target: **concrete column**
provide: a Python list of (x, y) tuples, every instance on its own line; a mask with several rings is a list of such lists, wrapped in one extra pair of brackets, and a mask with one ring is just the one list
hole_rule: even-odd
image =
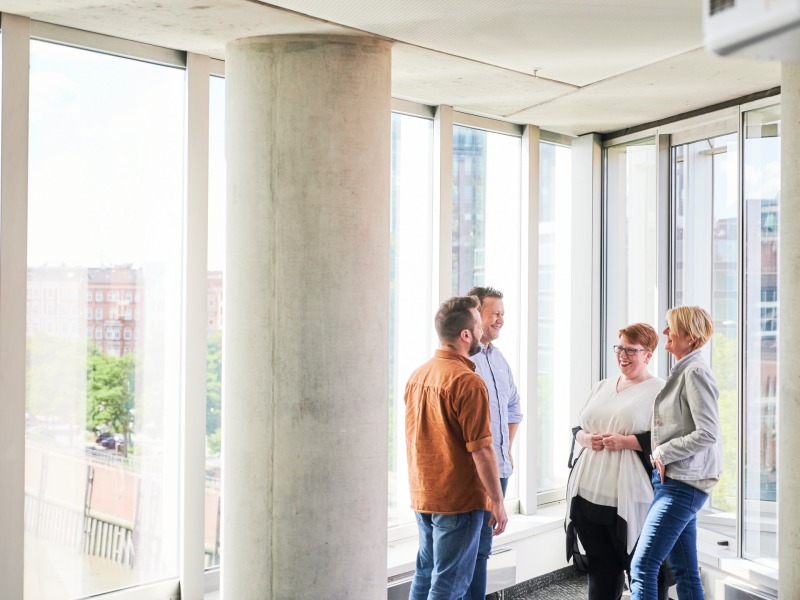
[(800, 571), (796, 560), (800, 554), (800, 509), (797, 500), (800, 495), (800, 479), (793, 467), (800, 455), (800, 436), (797, 432), (800, 421), (800, 361), (800, 321), (793, 313), (800, 304), (800, 64), (783, 63), (781, 85), (781, 201), (779, 223), (779, 303), (781, 310), (779, 345), (779, 417), (778, 484), (779, 598), (800, 598)]
[(272, 36), (234, 41), (226, 48), (227, 255), (225, 278), (223, 461), (222, 600), (385, 598), (386, 570), (388, 399), (390, 93), (390, 43), (365, 36)]

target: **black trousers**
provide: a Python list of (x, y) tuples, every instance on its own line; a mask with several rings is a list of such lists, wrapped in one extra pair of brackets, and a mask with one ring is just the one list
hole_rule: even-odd
[[(629, 567), (629, 559), (621, 553), (614, 543), (616, 533), (612, 527), (581, 519), (575, 524), (578, 537), (586, 552), (588, 565), (588, 600), (621, 600), (625, 581), (625, 574)], [(668, 600), (668, 587), (665, 582), (665, 575), (663, 567), (659, 574), (658, 582), (659, 586), (659, 600)]]

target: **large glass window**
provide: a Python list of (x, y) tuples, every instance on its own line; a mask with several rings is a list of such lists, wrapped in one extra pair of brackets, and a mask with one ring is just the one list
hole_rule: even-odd
[[(504, 294), (505, 323), (497, 343), (509, 363), (516, 382), (520, 381), (521, 284), (523, 279), (521, 271), (521, 137), (456, 125), (453, 132), (453, 193), (452, 197), (453, 265), (452, 295), (464, 294), (474, 286), (492, 286)], [(512, 475), (506, 494), (507, 499), (519, 496), (518, 478)], [(515, 453), (519, 445), (515, 444), (511, 452)]]
[(207, 333), (206, 467), (204, 544), (207, 567), (219, 565), (220, 560), (221, 482), (222, 371), (223, 283), (225, 252), (225, 231), (226, 167), (224, 151), (225, 111), (225, 83), (222, 77), (210, 77), (209, 113), (210, 117), (209, 138), (209, 195), (208, 218)]
[[(44, 328), (34, 326), (31, 313), (27, 337), (25, 487), (25, 600), (84, 597), (178, 575), (180, 350), (184, 71), (34, 40), (31, 45), (28, 287), (45, 290), (55, 309)], [(93, 294), (100, 321), (90, 322), (88, 312), (76, 305)], [(120, 341), (122, 323), (133, 332), (133, 340)], [(98, 335), (93, 342), (83, 333), (96, 325)], [(139, 316), (132, 322), (123, 317), (132, 310)]]
[(548, 143), (541, 143), (540, 151), (539, 216), (538, 317), (537, 430), (536, 449), (538, 481), (536, 486), (540, 492), (566, 487), (567, 473), (565, 458), (570, 427), (570, 406), (562, 400), (569, 397), (570, 361), (563, 358), (571, 356), (569, 300), (571, 296), (569, 270), (571, 251), (570, 235), (571, 205), (571, 152), (569, 148)]
[[(606, 149), (605, 170), (605, 258), (604, 281), (606, 286), (605, 307), (606, 337), (601, 357), (607, 375), (612, 376), (618, 372), (611, 346), (617, 342), (617, 331), (631, 323), (642, 322), (658, 327), (664, 316), (657, 314), (658, 274), (656, 170), (657, 155), (654, 137), (631, 143), (612, 146)], [(657, 352), (649, 365), (651, 373), (658, 374)]]
[(676, 146), (672, 149), (673, 183), (672, 197), (674, 230), (674, 305), (698, 305), (709, 311), (714, 321), (715, 332), (705, 351), (720, 391), (719, 404), (723, 443), (723, 472), (720, 482), (711, 492), (710, 506), (733, 516), (737, 508), (738, 454), (738, 232), (738, 151), (736, 134), (730, 134)]
[(390, 236), (390, 299), (389, 472), (389, 526), (397, 525), (414, 521), (410, 506), (405, 438), (405, 415), (403, 397), (405, 385), (412, 372), (430, 358), (436, 345), (433, 321), (439, 293), (434, 290), (433, 269), (438, 251), (434, 246), (433, 199), (433, 120), (394, 113), (392, 117)]
[(745, 315), (748, 325), (745, 329), (745, 363), (744, 442), (743, 555), (747, 558), (759, 560), (777, 569), (777, 408), (778, 402), (777, 365), (779, 321), (778, 290), (778, 258), (780, 191), (780, 106), (773, 106), (745, 113), (743, 153), (745, 264), (744, 273)]

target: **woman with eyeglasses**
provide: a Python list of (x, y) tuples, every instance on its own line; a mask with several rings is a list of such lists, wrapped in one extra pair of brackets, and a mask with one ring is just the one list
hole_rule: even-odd
[[(647, 366), (658, 343), (658, 333), (648, 324), (636, 323), (619, 330), (619, 343), (613, 347), (620, 374), (603, 380), (594, 386), (579, 416), (579, 427), (573, 429), (575, 443), (583, 447), (570, 476), (568, 487), (566, 527), (567, 531), (567, 559), (573, 558), (576, 567), (588, 573), (588, 600), (619, 600), (622, 596), (626, 572), (653, 497), (653, 491), (650, 481), (650, 429), (653, 401), (666, 382), (649, 373)], [(667, 574), (662, 574), (662, 598), (667, 599)]]
[(704, 596), (697, 559), (696, 514), (706, 501), (710, 490), (718, 482), (722, 469), (721, 435), (718, 404), (719, 394), (715, 379), (700, 350), (712, 336), (715, 327), (710, 316), (703, 308), (682, 306), (667, 311), (667, 326), (663, 332), (667, 337), (665, 348), (677, 360), (664, 387), (655, 399), (652, 420), (652, 477), (655, 493), (632, 563), (631, 576), (631, 600), (650, 600), (656, 597), (656, 577), (659, 566), (666, 558), (675, 577), (679, 600), (702, 600)]

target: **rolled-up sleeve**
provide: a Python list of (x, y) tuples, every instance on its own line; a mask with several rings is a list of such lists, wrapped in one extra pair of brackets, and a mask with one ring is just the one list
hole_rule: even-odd
[(457, 414), (467, 452), (474, 452), (492, 444), (492, 437), (490, 423), (490, 416), (488, 392), (484, 383), (477, 374), (468, 384), (463, 386), (458, 395), (458, 407)]
[(511, 394), (508, 404), (508, 423), (513, 424), (520, 423), (523, 419), (523, 414), (521, 408), (521, 403), (519, 394), (509, 368), (509, 383)]

